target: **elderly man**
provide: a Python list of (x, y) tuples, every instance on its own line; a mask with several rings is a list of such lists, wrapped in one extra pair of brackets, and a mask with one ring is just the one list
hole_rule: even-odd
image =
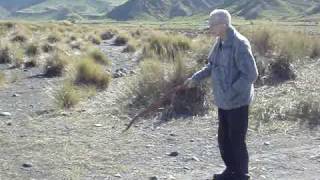
[(211, 12), (209, 19), (209, 30), (211, 34), (217, 38), (215, 43), (208, 57), (209, 62), (203, 69), (197, 72), (190, 78), (185, 81), (185, 85), (192, 88), (205, 78), (210, 77), (212, 81), (215, 103), (218, 107), (219, 128), (218, 129), (218, 142), (221, 156), (227, 168), (220, 174), (214, 174), (214, 180), (245, 180), (249, 179), (248, 170), (249, 158), (246, 143), (246, 135), (248, 127), (248, 113), (249, 107), (254, 95), (254, 88), (253, 84), (258, 75), (256, 64), (252, 54), (249, 41), (234, 28), (231, 24), (231, 16), (227, 10), (217, 9)]

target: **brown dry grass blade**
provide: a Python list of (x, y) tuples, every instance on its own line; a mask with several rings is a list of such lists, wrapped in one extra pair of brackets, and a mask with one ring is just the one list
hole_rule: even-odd
[(164, 105), (165, 102), (169, 100), (172, 96), (173, 95), (178, 91), (182, 89), (186, 88), (183, 84), (175, 87), (162, 96), (160, 99), (154, 102), (147, 108), (136, 115), (130, 122), (127, 126), (125, 130), (123, 130), (123, 133), (130, 129), (131, 126), (141, 117), (154, 111)]

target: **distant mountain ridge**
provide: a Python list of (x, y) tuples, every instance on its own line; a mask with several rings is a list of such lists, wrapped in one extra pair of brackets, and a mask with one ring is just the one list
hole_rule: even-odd
[(23, 19), (31, 17), (37, 19), (48, 19), (61, 20), (71, 18), (87, 18), (91, 19), (100, 18), (109, 18), (123, 21), (137, 19), (166, 20), (181, 16), (191, 16), (201, 14), (207, 14), (212, 10), (216, 8), (226, 8), (234, 15), (240, 16), (247, 19), (268, 18), (290, 18), (294, 17), (301, 18), (305, 18), (320, 17), (320, 0), (0, 0), (0, 18), (19, 18)]

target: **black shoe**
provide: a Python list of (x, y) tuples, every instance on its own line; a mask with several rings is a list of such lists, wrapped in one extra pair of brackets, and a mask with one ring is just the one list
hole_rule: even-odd
[(249, 180), (250, 178), (250, 176), (245, 174), (246, 175), (238, 175), (234, 174), (234, 180)]
[(213, 180), (234, 180), (234, 173), (231, 172), (227, 170), (226, 169), (223, 173), (219, 174), (215, 174), (214, 173)]

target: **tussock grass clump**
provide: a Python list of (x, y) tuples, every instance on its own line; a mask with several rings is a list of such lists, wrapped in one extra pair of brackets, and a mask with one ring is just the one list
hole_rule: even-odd
[(46, 53), (48, 53), (54, 51), (55, 48), (56, 47), (48, 43), (44, 43), (41, 47), (42, 51)]
[(60, 41), (61, 41), (61, 39), (59, 35), (60, 34), (51, 34), (47, 37), (47, 41), (50, 43), (56, 43)]
[(311, 51), (310, 54), (310, 58), (315, 59), (315, 58), (319, 58), (320, 56), (320, 39), (318, 39), (316, 38), (315, 42), (312, 43)]
[(265, 28), (258, 29), (253, 32), (251, 36), (253, 47), (254, 45), (254, 50), (258, 52), (261, 55), (266, 55), (274, 50), (275, 46), (273, 37), (274, 35), (273, 29), (264, 27)]
[(80, 102), (81, 96), (79, 91), (72, 83), (68, 82), (63, 84), (62, 88), (57, 91), (54, 97), (55, 99), (56, 104), (61, 108), (68, 109), (72, 107), (73, 107)]
[(62, 54), (57, 52), (50, 57), (49, 58), (46, 62), (44, 71), (44, 75), (47, 77), (49, 77), (62, 76), (65, 69), (68, 63), (67, 58), (68, 57)]
[(101, 44), (101, 40), (99, 36), (96, 36), (90, 35), (88, 39), (88, 40), (94, 44), (98, 45)]
[(35, 56), (36, 56), (40, 53), (39, 48), (39, 46), (37, 44), (33, 43), (28, 45), (27, 46), (25, 52), (26, 55), (30, 57)]
[(12, 67), (18, 68), (22, 66), (24, 62), (25, 53), (23, 49), (21, 47), (17, 46), (13, 46), (12, 48), (11, 46), (12, 59), (13, 61), (11, 62), (15, 65)]
[(135, 52), (136, 51), (136, 47), (132, 44), (128, 43), (130, 44), (126, 44), (128, 45), (122, 50), (122, 52), (127, 53)]
[(188, 68), (182, 58), (177, 58), (175, 62), (164, 62), (158, 59), (146, 59), (142, 61), (140, 67), (141, 71), (139, 73), (138, 80), (132, 90), (132, 94), (130, 94), (131, 97), (135, 97), (132, 104), (134, 107), (141, 106), (147, 106), (154, 102), (159, 100), (159, 98), (166, 98), (161, 105), (164, 109), (162, 115), (162, 119), (167, 119), (178, 116), (183, 115), (194, 115), (203, 113), (207, 110), (205, 100), (205, 96), (206, 92), (203, 87), (199, 86), (194, 88), (188, 89), (181, 89), (174, 93), (172, 93), (172, 89), (179, 85), (183, 84), (186, 78), (190, 77), (192, 71), (191, 68)]
[(97, 49), (93, 49), (89, 54), (92, 59), (94, 59), (94, 61), (100, 64), (105, 65), (109, 65), (110, 63), (109, 59), (107, 57), (101, 50)]
[(11, 39), (12, 42), (24, 43), (25, 42), (28, 40), (26, 36), (27, 35), (19, 34), (15, 34)]
[(316, 98), (308, 96), (307, 98), (303, 98), (296, 106), (296, 107), (295, 111), (292, 112), (294, 116), (300, 119), (300, 123), (306, 125), (311, 129), (314, 129), (320, 126), (320, 102), (318, 98)]
[(11, 62), (13, 61), (11, 56), (10, 55), (10, 51), (9, 47), (1, 47), (0, 50), (0, 64), (12, 63)]
[(85, 59), (80, 62), (77, 67), (76, 80), (75, 79), (76, 84), (83, 85), (94, 86), (98, 89), (103, 89), (107, 88), (111, 80), (111, 75), (105, 71), (104, 70), (102, 66), (96, 63), (92, 59), (88, 58), (89, 59)]
[(30, 68), (37, 67), (38, 66), (38, 62), (36, 58), (37, 57), (33, 57), (32, 59), (26, 62), (25, 61), (24, 67), (26, 68)]
[(129, 38), (127, 36), (123, 35), (119, 35), (119, 37), (118, 35), (114, 41), (114, 45), (119, 46), (123, 46), (127, 44), (129, 40)]
[(108, 40), (113, 38), (114, 37), (114, 33), (107, 31), (108, 32), (104, 32), (100, 34), (100, 36), (102, 40)]
[(6, 80), (5, 75), (5, 74), (1, 72), (0, 73), (0, 86), (2, 86), (5, 82), (5, 78)]
[(143, 54), (147, 57), (154, 56), (158, 56), (162, 58), (167, 59), (173, 60), (183, 52), (187, 51), (187, 50), (191, 49), (191, 41), (187, 37), (179, 35), (167, 35), (160, 33), (156, 33), (152, 35), (151, 35), (149, 39), (147, 40), (147, 44), (143, 49)]

